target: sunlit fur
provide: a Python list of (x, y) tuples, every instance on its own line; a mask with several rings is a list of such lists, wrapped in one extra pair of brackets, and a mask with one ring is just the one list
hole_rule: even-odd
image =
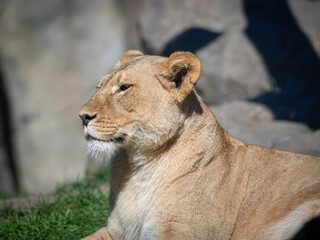
[[(106, 239), (110, 240), (169, 239), (181, 240), (192, 239), (207, 240), (211, 239), (224, 240), (237, 239), (242, 240), (290, 239), (306, 221), (320, 213), (320, 159), (313, 157), (269, 149), (244, 143), (230, 136), (219, 124), (210, 110), (195, 91), (194, 86), (201, 73), (201, 63), (193, 54), (185, 52), (174, 53), (167, 58), (158, 56), (143, 55), (140, 51), (129, 51), (123, 54), (113, 71), (105, 76), (100, 82), (98, 91), (81, 109), (80, 116), (90, 116), (90, 121), (85, 124), (84, 132), (88, 142), (89, 153), (96, 158), (110, 158), (110, 212), (107, 225), (85, 239), (88, 240)], [(126, 84), (126, 88), (121, 89), (122, 84)]]
[[(90, 158), (95, 159), (98, 161), (110, 160), (119, 150), (119, 146), (120, 145), (115, 142), (105, 141), (101, 140), (89, 139), (87, 141), (87, 151)], [(87, 126), (84, 126), (84, 135), (87, 139), (87, 136), (92, 133), (89, 131)]]
[(117, 146), (117, 144), (110, 142), (106, 142), (95, 140), (89, 140), (87, 143), (88, 153), (91, 158), (96, 159), (100, 161), (106, 160), (110, 160), (114, 155), (116, 153), (119, 151), (119, 146)]

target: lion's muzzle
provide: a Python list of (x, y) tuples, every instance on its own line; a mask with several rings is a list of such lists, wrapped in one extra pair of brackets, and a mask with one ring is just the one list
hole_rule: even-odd
[(97, 114), (97, 113), (92, 114), (84, 113), (80, 112), (79, 117), (81, 118), (83, 126), (86, 126), (90, 123), (89, 122), (95, 118), (96, 118)]

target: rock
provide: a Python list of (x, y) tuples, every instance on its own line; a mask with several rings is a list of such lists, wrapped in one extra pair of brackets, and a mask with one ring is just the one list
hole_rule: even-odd
[(9, 195), (14, 194), (15, 190), (16, 190), (14, 184), (14, 180), (7, 162), (8, 159), (5, 151), (1, 144), (0, 145), (0, 189), (0, 193), (5, 195)]
[(212, 106), (211, 109), (215, 114), (220, 123), (225, 123), (231, 120), (248, 124), (253, 123), (270, 121), (274, 120), (273, 113), (264, 106), (260, 104), (250, 102), (242, 101), (231, 101), (218, 106)]
[[(308, 127), (302, 124), (287, 121), (273, 120), (272, 122), (272, 115), (269, 110), (258, 104), (242, 102), (233, 102), (229, 103), (226, 103), (220, 106), (211, 108), (219, 122), (225, 130), (238, 139), (250, 144), (252, 144), (284, 150), (291, 151), (291, 145), (279, 144), (286, 139), (294, 139), (302, 135), (308, 136), (313, 133)], [(320, 148), (320, 142), (318, 142), (308, 148), (299, 148), (300, 153), (312, 154)]]
[(203, 67), (203, 72), (202, 77), (198, 83), (197, 88), (207, 103), (217, 105), (226, 101), (251, 98), (259, 95), (271, 89), (268, 75), (261, 59), (249, 42), (245, 35), (238, 31), (231, 31), (225, 33), (213, 43), (202, 49), (197, 54), (202, 61)]
[(320, 2), (318, 1), (311, 1), (303, 0), (305, 1), (288, 0), (288, 3), (293, 14), (300, 27), (301, 27), (303, 31), (307, 36), (313, 46), (313, 48), (317, 53), (319, 57), (320, 55), (320, 23), (319, 18)]
[(219, 104), (227, 100), (244, 99), (256, 96), (270, 89), (269, 77), (261, 58), (243, 32), (246, 25), (246, 20), (242, 10), (241, 1), (239, 0), (228, 1), (218, 0), (213, 1), (209, 0), (201, 1), (180, 1), (176, 0), (170, 1), (153, 0), (151, 1), (143, 1), (143, 8), (140, 21), (142, 38), (146, 48), (151, 53), (167, 55), (174, 51), (181, 50), (190, 51), (194, 53), (202, 60), (203, 66), (203, 72), (201, 80), (197, 83), (197, 88), (207, 104)]
[(47, 192), (52, 190), (59, 182), (72, 181), (84, 175), (86, 162), (86, 145), (82, 135), (82, 129), (78, 114), (81, 107), (90, 97), (94, 91), (94, 87), (102, 75), (112, 69), (115, 63), (125, 49), (124, 36), (124, 21), (116, 1), (95, 0), (91, 1), (82, 0), (78, 1), (49, 0), (45, 1), (34, 0), (28, 1), (16, 0), (5, 2), (1, 8), (1, 16), (0, 27), (1, 33), (0, 46), (1, 62), (5, 80), (8, 90), (13, 119), (13, 136), (16, 149), (22, 192)]
[(316, 156), (320, 156), (320, 130), (310, 133), (306, 133), (292, 137), (293, 136), (288, 136), (276, 139), (273, 143), (272, 147), (278, 149), (293, 152), (299, 153)]
[(160, 54), (166, 45), (178, 35), (191, 28), (196, 27), (221, 33), (231, 28), (234, 29), (242, 29), (245, 25), (245, 20), (241, 10), (241, 1), (239, 0), (226, 1), (220, 0), (206, 0), (200, 1), (190, 0), (181, 2), (177, 0), (170, 1), (152, 0), (149, 1), (145, 0), (142, 3), (142, 7), (140, 20), (141, 32), (141, 36), (151, 51)]
[(222, 124), (229, 133), (239, 139), (249, 144), (253, 144), (268, 147), (274, 147), (274, 143), (277, 139), (286, 138), (292, 138), (301, 134), (307, 133), (311, 132), (309, 128), (302, 124), (285, 121), (274, 121), (270, 122), (266, 122), (248, 124), (236, 122), (232, 123), (231, 122), (227, 125), (223, 123)]
[(17, 171), (16, 166), (14, 160), (14, 150), (12, 138), (12, 128), (11, 119), (8, 103), (7, 89), (4, 83), (3, 74), (0, 68), (0, 195), (8, 196), (13, 194), (18, 191), (17, 176)]
[[(303, 123), (314, 129), (320, 128), (320, 112), (318, 111), (320, 104), (320, 86), (318, 80), (320, 77), (320, 65), (319, 56), (315, 50), (307, 36), (297, 21), (290, 6), (288, 1), (281, 1), (273, 0), (265, 1), (243, 0), (243, 8), (248, 21), (245, 33), (252, 42), (262, 57), (277, 90), (263, 95), (253, 99), (267, 106), (272, 110), (277, 119), (288, 120)], [(320, 20), (320, 4), (312, 1), (298, 1), (318, 10), (308, 11), (302, 8), (298, 10), (300, 18), (312, 19), (307, 15), (314, 14), (312, 21), (316, 22)], [(315, 24), (319, 26), (319, 23)]]
[(306, 124), (313, 129), (318, 129), (320, 125), (320, 115), (316, 109), (320, 102), (320, 86), (317, 80), (320, 76), (320, 63), (319, 58), (320, 48), (319, 15), (320, 1), (283, 1), (273, 0), (265, 1), (245, 0), (230, 0), (178, 1), (144, 0), (140, 18), (141, 36), (146, 52), (167, 55), (174, 51), (180, 50), (193, 52), (202, 60), (203, 66), (202, 78), (196, 86), (206, 103), (216, 105), (220, 104), (226, 101), (241, 99), (252, 99), (269, 107), (277, 119), (289, 120)]

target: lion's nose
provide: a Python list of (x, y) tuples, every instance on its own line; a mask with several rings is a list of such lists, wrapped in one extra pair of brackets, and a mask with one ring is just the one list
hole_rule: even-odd
[(87, 126), (90, 121), (94, 119), (97, 115), (96, 113), (95, 113), (91, 115), (87, 113), (82, 113), (84, 114), (80, 114), (79, 116), (82, 120), (84, 126)]

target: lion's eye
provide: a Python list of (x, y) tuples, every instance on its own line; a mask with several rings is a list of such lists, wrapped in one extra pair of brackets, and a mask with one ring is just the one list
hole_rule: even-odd
[(130, 84), (124, 84), (120, 85), (120, 86), (118, 90), (118, 92), (122, 92), (127, 90), (133, 86)]

